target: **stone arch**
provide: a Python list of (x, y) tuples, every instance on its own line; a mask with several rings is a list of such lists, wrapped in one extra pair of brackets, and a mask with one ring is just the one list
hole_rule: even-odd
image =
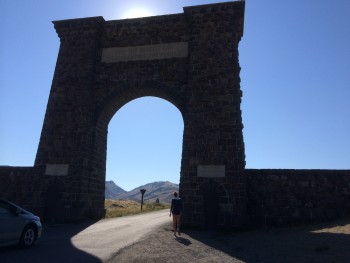
[(118, 110), (123, 106), (129, 102), (135, 99), (147, 96), (151, 96), (161, 98), (173, 104), (177, 108), (178, 108), (184, 119), (185, 111), (185, 107), (186, 103), (185, 99), (180, 92), (179, 93), (175, 87), (170, 87), (167, 85), (154, 80), (151, 80), (142, 82), (138, 81), (129, 81), (125, 83), (112, 82), (108, 85), (119, 87), (109, 94), (107, 94), (100, 104), (97, 110), (96, 119), (96, 126), (102, 125), (104, 123), (109, 123), (111, 119)]
[(96, 130), (94, 142), (93, 166), (97, 167), (94, 171), (95, 176), (105, 175), (106, 171), (106, 155), (107, 145), (108, 125), (111, 120), (118, 110), (131, 101), (140, 98), (148, 96), (157, 97), (165, 100), (174, 105), (180, 112), (185, 124), (185, 104), (181, 96), (174, 87), (170, 87), (156, 81), (147, 81), (143, 83), (136, 81), (125, 83), (120, 88), (118, 84), (113, 83), (117, 88), (110, 94), (106, 95), (106, 99), (102, 101), (100, 109), (96, 111)]
[[(99, 218), (104, 217), (104, 199), (108, 124), (118, 109), (130, 101), (145, 96), (154, 96), (167, 100), (178, 108), (183, 117), (184, 125), (180, 179), (180, 195), (183, 199), (185, 212), (183, 219), (183, 224), (197, 226), (200, 218), (204, 217), (203, 210), (194, 209), (202, 204), (200, 194), (197, 190), (201, 182), (208, 180), (224, 185), (232, 207), (220, 212), (226, 219), (227, 224), (238, 225), (244, 217), (245, 182), (244, 178), (245, 158), (240, 105), (242, 93), (240, 87), (238, 45), (243, 33), (244, 1), (239, 1), (183, 8), (185, 13), (145, 18), (107, 21), (100, 17), (96, 17), (58, 21), (53, 22), (61, 43), (35, 162), (35, 171), (47, 181), (59, 176), (64, 188), (56, 195), (61, 197), (62, 208), (60, 212), (63, 221), (80, 220), (90, 217)], [(49, 189), (42, 188), (42, 199)], [(204, 167), (203, 171), (198, 173), (198, 167)]]

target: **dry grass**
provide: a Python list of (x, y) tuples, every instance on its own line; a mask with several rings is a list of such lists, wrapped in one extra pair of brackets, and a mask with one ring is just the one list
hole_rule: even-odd
[(147, 203), (143, 205), (143, 209), (141, 212), (141, 204), (138, 202), (130, 200), (114, 200), (106, 199), (105, 202), (106, 214), (106, 218), (111, 218), (124, 216), (128, 215), (137, 214), (143, 212), (157, 211), (158, 210), (166, 209), (170, 208), (170, 205), (166, 204), (156, 203)]

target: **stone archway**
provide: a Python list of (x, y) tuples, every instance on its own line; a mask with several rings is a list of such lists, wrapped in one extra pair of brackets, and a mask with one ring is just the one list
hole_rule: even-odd
[(240, 69), (238, 57), (238, 44), (243, 34), (244, 1), (238, 1), (184, 8), (184, 13), (146, 18), (106, 21), (101, 17), (97, 17), (57, 21), (53, 22), (61, 43), (35, 163), (36, 170), (42, 172), (45, 179), (50, 180), (55, 176), (63, 186), (64, 192), (57, 193), (62, 199), (61, 221), (78, 220), (90, 217), (99, 218), (104, 216), (104, 190), (106, 163), (107, 130), (109, 121), (118, 109), (131, 100), (145, 96), (153, 96), (165, 99), (175, 105), (181, 112), (184, 122), (183, 146), (180, 179), (180, 194), (184, 202), (185, 210), (184, 223), (195, 227), (203, 216), (203, 210), (196, 208), (202, 205), (197, 189), (204, 182), (211, 180), (225, 186), (232, 202), (224, 212), (230, 215), (230, 225), (235, 226), (240, 224), (245, 216), (246, 191), (244, 174), (245, 158), (240, 105), (242, 93), (240, 87)]
[(118, 110), (131, 101), (135, 99), (148, 96), (161, 98), (173, 104), (180, 112), (184, 121), (184, 106), (178, 93), (175, 88), (172, 88), (154, 81), (147, 81), (143, 83), (139, 82), (128, 82), (125, 86), (115, 87), (113, 92), (101, 103), (101, 106), (97, 112), (96, 125), (96, 131), (94, 141), (92, 158), (93, 165), (95, 168), (91, 174), (92, 178), (99, 178), (101, 174), (105, 175), (106, 171), (107, 138), (108, 132), (108, 126), (111, 120)]

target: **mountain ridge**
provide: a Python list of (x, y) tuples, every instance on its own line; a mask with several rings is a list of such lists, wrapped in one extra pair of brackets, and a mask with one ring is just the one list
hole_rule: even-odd
[(126, 191), (114, 183), (114, 181), (106, 181), (105, 196), (106, 199), (112, 199), (116, 200), (120, 199), (127, 200), (133, 200), (141, 203), (141, 195), (140, 190), (145, 189), (146, 191), (144, 195), (144, 202), (152, 203), (159, 199), (159, 203), (171, 203), (171, 199), (173, 198), (173, 192), (179, 190), (179, 185), (168, 181), (159, 181), (147, 184), (137, 187), (130, 191)]

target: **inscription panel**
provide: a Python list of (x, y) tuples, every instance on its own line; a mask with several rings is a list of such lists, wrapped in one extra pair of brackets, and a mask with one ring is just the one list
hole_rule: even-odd
[(198, 165), (197, 168), (197, 177), (208, 177), (212, 178), (225, 177), (225, 166), (223, 165)]
[(231, 213), (233, 210), (233, 205), (231, 204), (219, 204), (220, 208), (220, 210), (223, 212), (227, 212)]
[(46, 167), (45, 171), (45, 175), (56, 176), (64, 176), (68, 175), (69, 164), (47, 164)]
[(152, 45), (136, 46), (120, 47), (116, 47), (106, 48), (102, 49), (102, 53), (101, 62), (106, 63), (110, 63), (127, 61), (148, 60), (187, 57), (188, 55), (188, 42), (178, 42), (176, 43), (156, 44)]

